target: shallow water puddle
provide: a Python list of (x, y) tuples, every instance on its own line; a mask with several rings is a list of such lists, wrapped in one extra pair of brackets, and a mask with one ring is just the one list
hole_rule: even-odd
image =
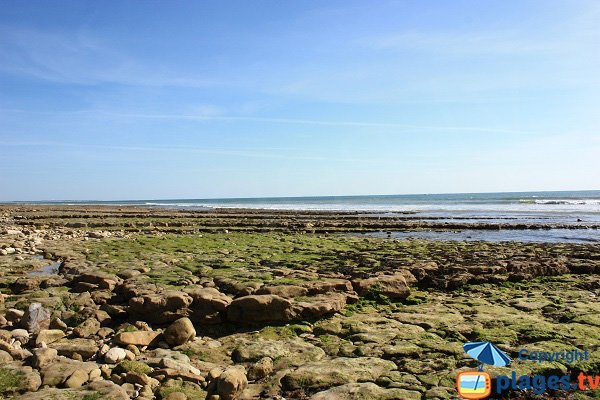
[[(38, 276), (51, 275), (58, 274), (62, 261), (57, 261), (47, 260), (52, 262), (48, 265), (29, 272), (27, 276)], [(44, 261), (44, 257), (41, 255), (37, 255), (33, 257)]]
[(417, 231), (403, 232), (397, 231), (389, 232), (373, 232), (361, 234), (356, 234), (353, 236), (366, 236), (386, 238), (413, 238), (437, 240), (476, 241), (502, 242), (507, 241), (545, 243), (596, 243), (600, 242), (600, 230), (596, 229), (541, 229), (537, 230), (529, 229), (483, 230), (471, 229), (457, 231)]

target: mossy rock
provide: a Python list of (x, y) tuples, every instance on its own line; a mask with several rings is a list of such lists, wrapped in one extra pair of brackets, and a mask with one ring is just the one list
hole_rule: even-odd
[(114, 372), (117, 373), (122, 373), (133, 372), (143, 374), (150, 374), (153, 370), (151, 367), (144, 363), (139, 361), (133, 361), (127, 360), (120, 363), (115, 367)]
[(205, 400), (207, 393), (198, 385), (194, 383), (180, 380), (178, 379), (170, 379), (163, 383), (159, 388), (156, 393), (159, 399), (165, 399), (168, 395), (172, 393), (179, 392), (185, 394), (188, 400)]
[(0, 394), (8, 394), (16, 392), (21, 389), (21, 383), (23, 376), (20, 372), (10, 369), (4, 368), (0, 368)]

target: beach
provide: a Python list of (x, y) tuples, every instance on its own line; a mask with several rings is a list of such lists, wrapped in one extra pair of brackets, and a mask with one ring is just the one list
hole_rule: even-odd
[[(0, 369), (0, 392), (33, 399), (71, 394), (77, 398), (242, 399), (455, 399), (457, 373), (479, 366), (461, 348), (469, 341), (491, 341), (514, 359), (509, 369), (520, 375), (564, 374), (574, 378), (578, 372), (598, 373), (599, 322), (600, 256), (594, 219), (570, 216), (540, 221), (472, 215), (423, 215), (417, 211), (345, 210), (303, 210), (230, 207), (220, 208), (143, 205), (71, 204), (12, 204), (0, 206), (0, 263), (2, 291), (0, 355), (7, 364)], [(532, 351), (587, 350), (589, 360), (541, 362), (516, 359), (520, 349)], [(591, 398), (596, 391), (560, 390), (537, 395), (529, 391), (506, 389), (503, 398)], [(583, 240), (556, 240), (555, 232), (589, 232)], [(514, 241), (509, 234), (530, 235), (535, 232), (540, 240)], [(430, 233), (447, 235), (442, 241), (409, 236)], [(480, 241), (459, 236), (463, 231), (483, 233)], [(506, 373), (506, 368), (485, 367), (492, 376)], [(508, 239), (494, 240), (498, 232), (509, 233)]]

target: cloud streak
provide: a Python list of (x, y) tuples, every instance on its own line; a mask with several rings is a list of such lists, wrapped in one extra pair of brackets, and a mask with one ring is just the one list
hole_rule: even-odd
[(294, 118), (264, 117), (240, 116), (216, 115), (220, 109), (216, 107), (207, 106), (202, 107), (199, 113), (193, 114), (125, 113), (97, 110), (89, 110), (69, 112), (32, 112), (27, 110), (9, 109), (0, 110), (3, 112), (10, 113), (39, 114), (81, 116), (86, 116), (98, 118), (152, 119), (159, 120), (177, 120), (207, 122), (244, 122), (301, 125), (377, 128), (389, 128), (401, 130), (405, 132), (420, 132), (424, 131), (457, 133), (472, 132), (503, 134), (514, 134), (535, 135), (537, 132), (505, 128), (469, 126), (450, 126), (420, 125), (371, 121), (351, 121), (329, 120)]

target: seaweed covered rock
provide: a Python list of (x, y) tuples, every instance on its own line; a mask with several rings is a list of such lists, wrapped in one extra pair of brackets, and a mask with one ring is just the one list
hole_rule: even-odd
[(382, 275), (360, 280), (356, 280), (352, 282), (354, 288), (357, 293), (362, 296), (372, 296), (383, 295), (391, 299), (404, 299), (410, 295), (410, 290), (404, 273), (397, 273), (392, 275)]
[(352, 358), (341, 357), (333, 359), (306, 363), (302, 365), (295, 370), (285, 375), (282, 380), (283, 387), (287, 390), (296, 390), (305, 387), (309, 387), (313, 389), (326, 389), (335, 386), (357, 382), (375, 382), (380, 376), (397, 368), (394, 362), (374, 357), (364, 357)]
[(420, 400), (422, 396), (421, 392), (394, 388), (387, 389), (370, 382), (364, 383), (351, 383), (334, 387), (325, 391), (320, 392), (310, 397), (310, 400), (343, 400), (366, 399), (393, 400), (399, 399), (406, 400)]

